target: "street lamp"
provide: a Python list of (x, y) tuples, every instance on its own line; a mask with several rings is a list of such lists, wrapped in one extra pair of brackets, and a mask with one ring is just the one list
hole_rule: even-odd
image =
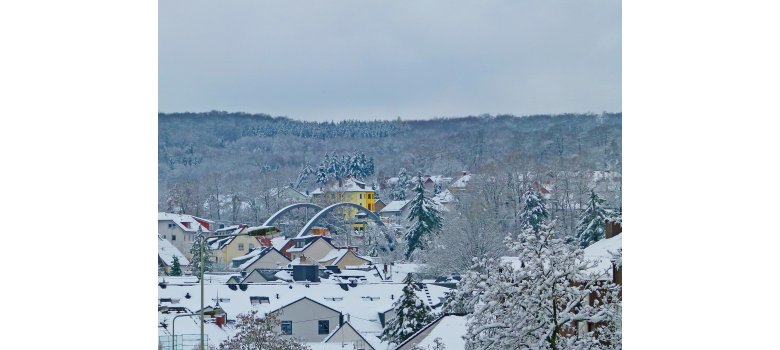
[(201, 227), (198, 227), (198, 234), (201, 238), (200, 243), (200, 309), (199, 313), (200, 317), (200, 349), (205, 350), (204, 333), (204, 288), (205, 242), (208, 238), (221, 237), (250, 236), (254, 237), (263, 236), (275, 232), (279, 232), (279, 228), (272, 226), (259, 226), (247, 228), (244, 232), (238, 234), (218, 235), (211, 235), (203, 236)]

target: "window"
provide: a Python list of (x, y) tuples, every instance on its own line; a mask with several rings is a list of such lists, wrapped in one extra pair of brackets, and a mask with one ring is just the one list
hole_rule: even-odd
[(296, 241), (295, 247), (298, 248), (302, 248), (304, 245), (304, 241), (300, 240)]
[(282, 334), (288, 335), (292, 335), (292, 322), (290, 321), (282, 321), (281, 324), (281, 328)]
[(175, 225), (176, 224), (170, 223), (168, 224), (168, 228), (173, 228)]
[(361, 194), (359, 194), (359, 199), (362, 199), (363, 197), (363, 195)]
[(254, 306), (260, 304), (269, 304), (270, 302), (269, 297), (265, 296), (250, 296), (250, 304)]
[(243, 251), (244, 249), (244, 245), (243, 243), (239, 243), (238, 245), (238, 249), (239, 251)]
[(176, 239), (176, 235), (172, 235), (171, 238), (172, 241), (175, 241)]
[(255, 248), (254, 245), (255, 244), (250, 244), (252, 243), (248, 244), (248, 248), (249, 250), (253, 250)]
[(327, 335), (328, 333), (329, 335), (329, 320), (320, 320), (318, 323), (318, 334), (322, 335), (323, 334)]
[(373, 194), (372, 196), (372, 194), (368, 194), (368, 198), (367, 196), (368, 199), (372, 199)]

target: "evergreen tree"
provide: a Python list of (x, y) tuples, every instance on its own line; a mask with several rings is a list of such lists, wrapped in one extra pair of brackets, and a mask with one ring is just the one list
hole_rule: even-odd
[(524, 201), (522, 211), (520, 215), (520, 221), (521, 229), (531, 229), (534, 233), (538, 233), (542, 225), (548, 218), (548, 212), (545, 206), (544, 199), (539, 192), (532, 190), (529, 186), (524, 195)]
[(418, 171), (417, 182), (414, 191), (416, 195), (410, 204), (410, 211), (407, 219), (413, 223), (405, 235), (407, 243), (407, 250), (405, 255), (408, 260), (413, 251), (421, 246), (423, 236), (439, 231), (442, 226), (441, 213), (436, 209), (436, 205), (430, 198), (426, 196), (424, 185), (422, 181), (422, 173)]
[(403, 293), (396, 301), (393, 306), (396, 316), (386, 324), (385, 328), (381, 336), (382, 341), (384, 341), (395, 344), (399, 344), (404, 341), (420, 329), (434, 320), (434, 317), (429, 306), (415, 294), (415, 291), (420, 289), (414, 283), (411, 274), (408, 274), (404, 280), (405, 285), (403, 289)]
[(318, 166), (318, 168), (316, 172), (316, 181), (320, 186), (324, 186), (327, 183), (328, 179), (328, 172), (325, 163), (323, 163)]
[[(200, 275), (201, 253), (201, 241), (205, 239), (203, 235), (199, 228), (199, 231), (195, 238), (191, 247), (190, 251), (192, 258), (190, 262), (190, 267), (193, 275)], [(212, 267), (212, 263), (209, 258), (210, 258), (210, 251), (208, 243), (206, 242), (203, 247), (204, 259), (204, 271), (211, 271)]]
[(442, 184), (439, 182), (435, 182), (433, 188), (433, 192), (436, 196), (437, 195), (441, 193), (443, 189), (442, 188)]
[(393, 186), (391, 197), (394, 200), (406, 200), (406, 190), (409, 184), (409, 179), (405, 168), (401, 168), (397, 176), (397, 180)]
[(577, 236), (581, 247), (585, 247), (605, 237), (605, 220), (609, 217), (607, 211), (602, 207), (605, 200), (599, 197), (592, 189), (588, 202), (588, 203), (576, 228)]
[(174, 256), (173, 259), (170, 275), (173, 276), (181, 276), (182, 274), (181, 266), (179, 260), (177, 256)]

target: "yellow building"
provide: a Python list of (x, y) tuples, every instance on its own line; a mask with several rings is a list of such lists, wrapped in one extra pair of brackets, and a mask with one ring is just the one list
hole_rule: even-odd
[[(341, 186), (337, 183), (327, 188), (312, 192), (315, 201), (319, 201), (325, 204), (333, 204), (343, 202), (347, 202), (359, 205), (373, 212), (375, 209), (375, 191), (362, 182), (349, 177), (342, 181)], [(349, 221), (354, 220), (359, 212), (356, 208), (344, 208), (344, 219)], [(356, 229), (362, 229), (366, 225), (358, 223), (354, 225)]]
[[(222, 268), (230, 267), (232, 260), (237, 257), (243, 256), (253, 249), (260, 247), (260, 243), (255, 237), (249, 236), (231, 236), (229, 237), (217, 237), (208, 239), (207, 243), (211, 252), (212, 259), (217, 267)], [(243, 226), (232, 226), (217, 231), (216, 234), (224, 233), (225, 234), (238, 234), (247, 228)]]

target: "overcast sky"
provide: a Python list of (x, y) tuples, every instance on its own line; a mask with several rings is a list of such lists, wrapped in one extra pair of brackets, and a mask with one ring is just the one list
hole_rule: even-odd
[(306, 120), (383, 119), (399, 117), (406, 119), (505, 113), (520, 115), (545, 113), (621, 111), (621, 4), (615, 0), (463, 1), (260, 1), (256, 0), (206, 1), (182, 1), (160, 0), (159, 8), (159, 111), (166, 112), (224, 110), (287, 116)]

